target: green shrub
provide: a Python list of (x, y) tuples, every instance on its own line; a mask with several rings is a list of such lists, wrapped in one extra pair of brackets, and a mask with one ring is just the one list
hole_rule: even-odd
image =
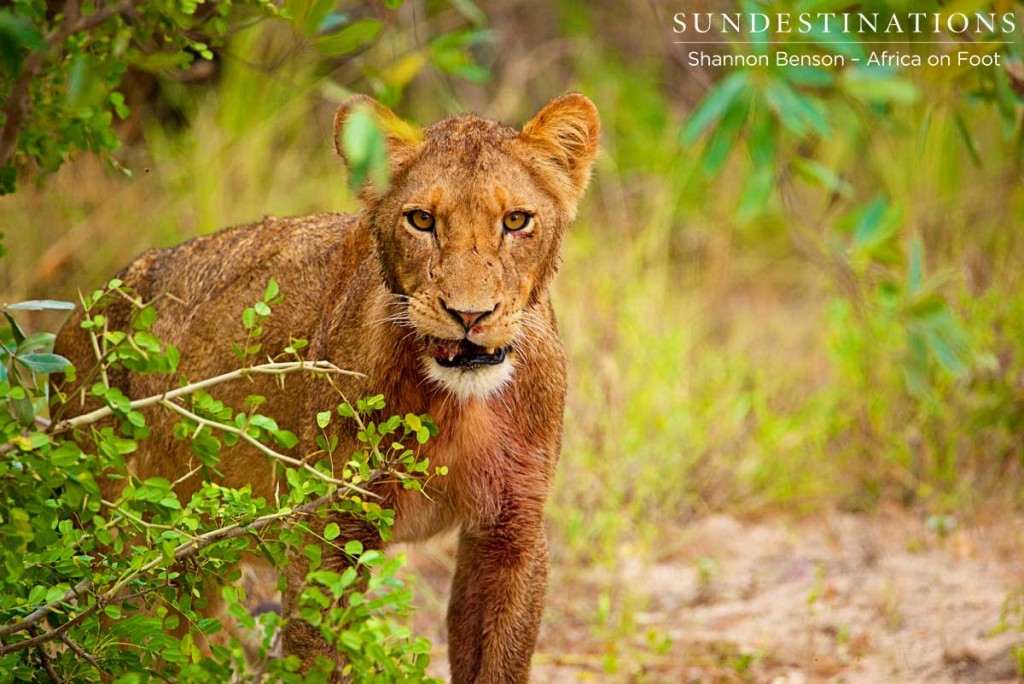
[[(72, 305), (51, 300), (4, 306), (5, 327), (0, 330), (0, 518), (0, 681), (145, 681), (151, 678), (184, 682), (262, 681), (325, 681), (331, 663), (303, 677), (294, 658), (274, 658), (284, 622), (299, 617), (319, 627), (346, 661), (353, 681), (423, 681), (429, 658), (429, 640), (414, 637), (401, 619), (410, 611), (411, 594), (397, 574), (402, 561), (338, 536), (338, 525), (328, 524), (316, 535), (307, 521), (335, 510), (370, 521), (386, 540), (395, 513), (378, 505), (364, 486), (378, 477), (399, 478), (416, 490), (426, 478), (444, 475), (417, 452), (436, 431), (428, 416), (383, 417), (384, 397), (374, 396), (315, 417), (321, 429), (334, 420), (356, 421), (366, 448), (353, 454), (338, 476), (330, 463), (333, 444), (322, 438), (320, 450), (300, 460), (278, 451), (296, 446), (297, 437), (257, 410), (263, 398), (250, 397), (243, 412), (215, 400), (216, 385), (253, 374), (333, 373), (330, 363), (301, 360), (302, 341), (294, 342), (283, 359), (253, 365), (262, 323), (280, 299), (272, 280), (263, 299), (242, 313), (249, 332), (238, 370), (213, 379), (199, 379), (159, 397), (128, 397), (106, 380), (112, 370), (122, 368), (138, 373), (175, 373), (180, 354), (149, 332), (157, 313), (137, 302), (131, 330), (111, 331), (102, 310), (116, 298), (134, 299), (130, 290), (116, 280), (83, 298), (83, 325), (96, 349), (99, 369), (90, 393), (103, 402), (100, 409), (51, 423), (45, 419), (49, 373), (75, 373), (66, 360), (52, 353), (53, 334), (24, 335), (14, 316), (26, 309), (67, 309)], [(245, 553), (257, 554), (279, 568), (291, 554), (305, 554), (311, 569), (294, 615), (250, 614), (237, 563)], [(142, 408), (156, 405), (178, 416), (174, 437), (188, 441), (200, 464), (176, 481), (132, 476), (125, 465), (150, 436)], [(218, 483), (217, 466), (222, 454), (241, 441), (257, 446), (269, 458), (283, 485), (277, 502), (252, 496), (251, 487), (229, 488)], [(225, 628), (222, 619), (202, 613), (211, 591), (224, 598), (224, 616), (250, 636), (207, 641)], [(330, 573), (319, 565), (324, 545), (338, 548), (351, 559), (350, 568)], [(103, 499), (98, 481), (107, 477), (123, 478), (124, 486), (116, 500)], [(202, 482), (192, 499), (181, 502), (174, 489), (190, 477)], [(56, 397), (54, 414), (59, 416), (62, 397)]]

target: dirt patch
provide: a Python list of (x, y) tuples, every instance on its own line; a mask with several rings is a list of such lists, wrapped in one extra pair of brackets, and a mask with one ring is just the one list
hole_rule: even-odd
[[(725, 515), (710, 516), (671, 534), (655, 557), (625, 547), (610, 568), (556, 566), (553, 572), (546, 615), (534, 663), (533, 681), (554, 683), (586, 681), (673, 682), (769, 682), (773, 684), (915, 682), (1018, 682), (1011, 649), (1024, 644), (1020, 631), (995, 632), (1007, 594), (1024, 583), (1024, 528), (1009, 519), (939, 532), (922, 520), (896, 512), (874, 516), (835, 515), (825, 519), (741, 521)], [(418, 630), (435, 641), (433, 674), (446, 677), (444, 612), (453, 562), (454, 540), (446, 539), (407, 550), (419, 595)]]

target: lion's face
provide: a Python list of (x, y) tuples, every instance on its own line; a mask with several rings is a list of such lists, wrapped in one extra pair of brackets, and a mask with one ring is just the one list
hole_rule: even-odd
[(490, 396), (511, 379), (520, 356), (529, 353), (528, 332), (544, 333), (546, 323), (534, 312), (536, 302), (544, 296), (558, 262), (562, 231), (574, 216), (576, 203), (586, 183), (597, 144), (597, 116), (592, 104), (582, 96), (571, 94), (549, 104), (520, 133), (507, 126), (470, 115), (447, 119), (425, 130), (421, 140), (389, 140), (393, 184), (385, 194), (364, 193), (386, 284), (393, 295), (386, 318), (390, 324), (404, 326), (419, 340), (422, 369), (427, 377), (462, 399)]

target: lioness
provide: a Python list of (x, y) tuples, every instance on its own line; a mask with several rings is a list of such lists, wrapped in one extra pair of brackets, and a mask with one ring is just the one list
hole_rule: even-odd
[[(351, 398), (383, 393), (390, 413), (431, 413), (441, 432), (424, 447), (432, 466), (448, 465), (449, 475), (435, 480), (430, 499), (390, 482), (373, 487), (385, 506), (396, 510), (393, 541), (421, 540), (458, 525), (461, 531), (448, 618), (449, 658), (454, 682), (526, 682), (541, 619), (548, 565), (543, 516), (560, 449), (567, 366), (549, 298), (549, 285), (558, 265), (561, 240), (587, 184), (598, 147), (599, 120), (595, 105), (582, 94), (567, 94), (548, 103), (521, 130), (472, 115), (453, 116), (418, 132), (368, 96), (355, 96), (340, 107), (335, 118), (336, 145), (354, 106), (369, 106), (385, 132), (391, 185), (384, 191), (369, 179), (359, 191), (362, 209), (358, 215), (326, 214), (284, 219), (272, 218), (143, 254), (118, 275), (145, 300), (167, 291), (153, 332), (182, 351), (180, 374), (195, 380), (236, 369), (238, 362), (226, 341), (245, 339), (239, 308), (259, 299), (270, 277), (278, 279), (285, 302), (264, 325), (263, 352), (274, 357), (295, 338), (309, 339), (309, 359), (324, 359), (365, 376), (338, 378), (342, 391)], [(282, 391), (268, 378), (219, 386), (217, 397), (239, 409), (247, 394), (266, 395), (266, 413), (300, 436), (299, 453), (316, 451), (315, 413), (337, 407), (337, 395), (316, 378), (291, 379)], [(130, 463), (136, 476), (176, 479), (188, 470), (189, 446), (170, 435), (174, 417), (153, 411), (147, 418), (154, 434)], [(273, 497), (267, 457), (239, 446), (219, 466), (231, 487), (251, 483), (255, 495)], [(288, 622), (283, 648), (309, 666), (319, 653), (334, 657), (317, 630), (298, 620)], [(77, 313), (60, 332), (56, 348), (82, 370), (96, 362)], [(173, 377), (124, 375), (110, 379), (129, 396), (144, 397), (169, 389)], [(336, 519), (344, 539), (359, 539), (369, 549), (383, 546), (376, 531), (353, 519)], [(349, 455), (360, 446), (351, 423), (334, 421), (339, 454)], [(284, 611), (294, 600), (308, 569), (299, 561), (288, 566)], [(106, 310), (112, 326), (125, 326), (131, 309), (126, 304)], [(325, 558), (326, 566), (338, 568), (344, 558)], [(179, 496), (191, 497), (195, 484), (181, 488)]]

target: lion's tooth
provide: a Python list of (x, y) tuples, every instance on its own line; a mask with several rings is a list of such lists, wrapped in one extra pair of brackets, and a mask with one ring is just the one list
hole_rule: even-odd
[(495, 348), (493, 347), (487, 347), (486, 349), (486, 353), (489, 355), (493, 355), (495, 351)]

